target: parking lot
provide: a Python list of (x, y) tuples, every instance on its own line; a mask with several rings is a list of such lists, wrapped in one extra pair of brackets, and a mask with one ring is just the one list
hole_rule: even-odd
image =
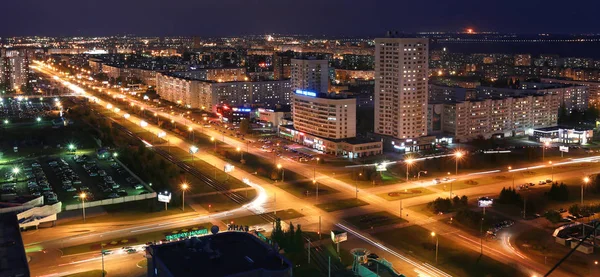
[(56, 107), (53, 100), (41, 98), (30, 99), (22, 98), (0, 98), (0, 117), (3, 121), (8, 119), (8, 122), (17, 122), (23, 120), (32, 119), (46, 116)]
[(0, 183), (2, 183), (2, 198), (28, 195), (39, 196), (43, 195), (46, 204), (51, 204), (61, 201), (64, 205), (78, 203), (82, 194), (85, 193), (85, 201), (91, 201), (133, 195), (145, 194), (149, 192), (140, 180), (130, 174), (111, 157), (103, 159), (88, 154), (79, 155), (71, 154), (56, 155), (48, 158), (33, 160), (10, 166), (3, 166), (0, 170)]

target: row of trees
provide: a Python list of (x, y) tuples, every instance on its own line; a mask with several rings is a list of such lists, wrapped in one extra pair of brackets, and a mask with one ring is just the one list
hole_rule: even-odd
[(441, 212), (445, 213), (458, 210), (465, 209), (468, 207), (468, 197), (464, 195), (461, 197), (456, 196), (451, 199), (449, 198), (443, 198), (439, 197), (432, 202), (428, 203), (428, 207), (437, 213)]
[(300, 224), (296, 225), (295, 228), (291, 221), (287, 230), (285, 232), (282, 228), (281, 218), (277, 218), (275, 222), (275, 227), (271, 235), (272, 240), (276, 242), (281, 250), (282, 248), (286, 253), (290, 253), (301, 252), (304, 247), (304, 241), (303, 234)]

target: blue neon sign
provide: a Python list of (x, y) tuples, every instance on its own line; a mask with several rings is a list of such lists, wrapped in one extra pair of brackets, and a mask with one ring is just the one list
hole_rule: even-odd
[(317, 96), (315, 92), (308, 91), (304, 90), (296, 90), (296, 94), (312, 97), (316, 97)]

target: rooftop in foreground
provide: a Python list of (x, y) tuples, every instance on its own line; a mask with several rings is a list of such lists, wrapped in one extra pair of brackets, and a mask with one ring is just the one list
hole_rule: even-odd
[[(153, 246), (149, 249), (149, 253), (154, 253), (155, 260), (148, 263), (148, 267), (158, 267), (158, 274), (162, 276), (231, 276), (239, 274), (245, 276), (254, 271), (255, 276), (286, 276), (292, 265), (269, 246), (250, 234), (241, 232), (224, 232), (213, 235), (193, 238), (176, 242)], [(162, 270), (160, 264), (165, 265)]]

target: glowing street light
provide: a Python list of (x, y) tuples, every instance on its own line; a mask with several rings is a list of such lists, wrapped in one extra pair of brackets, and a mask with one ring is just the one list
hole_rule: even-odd
[(214, 137), (212, 137), (210, 138), (211, 142), (214, 142), (214, 151), (216, 154), (216, 141)]
[(190, 186), (186, 183), (184, 183), (181, 185), (182, 193), (182, 211), (184, 211), (185, 207), (185, 192), (189, 187)]
[(37, 117), (36, 120), (38, 123), (42, 121), (41, 117)]
[(409, 180), (409, 166), (413, 164), (414, 162), (415, 161), (411, 158), (405, 160), (406, 166), (406, 182), (410, 181)]
[(431, 232), (431, 237), (435, 237), (436, 239), (436, 250), (435, 259), (437, 265), (438, 262), (438, 258), (439, 242), (439, 237), (438, 235), (437, 237), (435, 232)]
[(590, 178), (586, 176), (586, 177), (583, 178), (583, 181), (581, 187), (581, 205), (583, 208), (584, 202), (584, 185), (586, 185), (590, 182)]
[(81, 193), (79, 196), (80, 200), (81, 198), (82, 203), (82, 207), (83, 221), (85, 224), (85, 205), (86, 193)]
[(284, 170), (281, 164), (277, 164), (277, 168), (281, 171), (282, 175), (282, 182), (284, 182)]
[(243, 160), (243, 151), (240, 150), (242, 149), (238, 146), (236, 149), (236, 151), (240, 153), (241, 157), (240, 158), (240, 162), (244, 161)]
[(458, 151), (454, 153), (455, 159), (455, 175), (458, 175), (458, 162), (464, 155), (464, 153), (460, 151)]
[(193, 163), (194, 154), (198, 152), (199, 148), (195, 146), (191, 146), (189, 150), (190, 155), (191, 153), (192, 163)]
[(550, 144), (547, 140), (546, 142), (544, 142), (542, 147), (543, 151), (543, 161), (545, 161), (545, 149), (550, 146)]
[(2, 122), (6, 125), (9, 124), (9, 120), (7, 119), (6, 119)]

